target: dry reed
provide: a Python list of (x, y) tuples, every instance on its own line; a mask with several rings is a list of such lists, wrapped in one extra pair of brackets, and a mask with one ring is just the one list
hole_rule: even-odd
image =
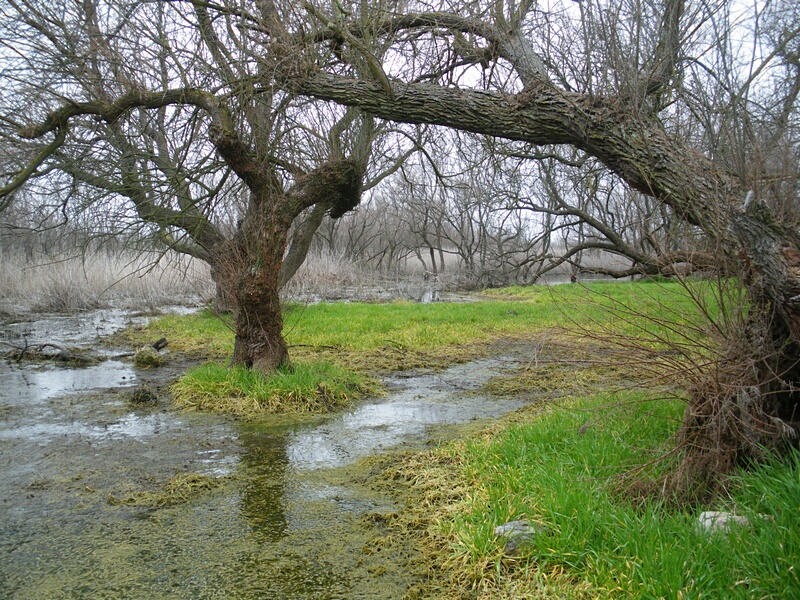
[(30, 262), (21, 254), (0, 250), (0, 306), (43, 312), (58, 312), (83, 310), (108, 306), (142, 308), (203, 301), (213, 296), (213, 286), (206, 266), (198, 261), (175, 255), (157, 256), (128, 253), (111, 254), (103, 251), (90, 252), (82, 256), (69, 255), (43, 257)]

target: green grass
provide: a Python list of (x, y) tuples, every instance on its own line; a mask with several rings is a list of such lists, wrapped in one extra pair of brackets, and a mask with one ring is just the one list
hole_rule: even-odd
[[(455, 348), (463, 350), (504, 337), (524, 336), (558, 326), (565, 327), (576, 326), (588, 329), (634, 330), (638, 327), (647, 327), (657, 333), (667, 335), (665, 330), (636, 317), (641, 312), (653, 317), (683, 321), (696, 314), (697, 310), (681, 285), (673, 282), (664, 284), (634, 283), (608, 283), (547, 287), (542, 286), (516, 287), (487, 291), (485, 300), (466, 303), (440, 303), (422, 304), (399, 302), (385, 304), (363, 303), (323, 303), (309, 306), (293, 305), (285, 312), (284, 333), (293, 354), (302, 355), (312, 350), (335, 350), (340, 353), (364, 355), (389, 348), (449, 357)], [(165, 316), (130, 334), (134, 344), (165, 336), (170, 342), (170, 348), (213, 358), (228, 357), (233, 351), (233, 336), (230, 318), (217, 315), (209, 310), (186, 316)], [(635, 324), (623, 323), (624, 319), (633, 320)]]
[[(683, 341), (687, 335), (695, 338), (702, 334), (699, 330), (707, 325), (708, 317), (719, 319), (725, 306), (743, 301), (737, 295), (741, 290), (735, 281), (723, 282), (697, 279), (680, 282), (603, 282), (584, 285), (556, 286), (546, 291), (557, 312), (555, 318), (558, 325), (587, 333), (605, 335), (613, 333), (629, 336), (650, 344), (665, 344)], [(512, 287), (487, 291), (486, 295), (491, 298), (523, 301), (537, 298), (541, 293), (538, 287)]]
[(362, 395), (380, 393), (380, 388), (375, 382), (360, 374), (324, 362), (315, 362), (306, 364), (298, 364), (281, 370), (268, 377), (242, 367), (229, 367), (216, 363), (208, 363), (190, 370), (174, 384), (172, 389), (179, 407), (194, 410), (203, 410), (246, 417), (254, 417), (265, 414), (296, 412), (326, 412), (347, 406)]
[(691, 352), (706, 351), (695, 343), (705, 337), (705, 319), (696, 301), (704, 304), (708, 313), (715, 316), (719, 311), (715, 285), (703, 282), (694, 282), (687, 287), (675, 282), (663, 284), (641, 283), (608, 283), (556, 287), (530, 286), (488, 291), (482, 301), (468, 303), (418, 304), (403, 302), (384, 304), (334, 303), (294, 308), (285, 318), (285, 331), (293, 356), (317, 356), (356, 368), (387, 371), (424, 367), (439, 367), (480, 356), (495, 341), (503, 339), (529, 339), (547, 332), (551, 342), (569, 330), (572, 334), (572, 345), (579, 337), (611, 348), (612, 337), (623, 342), (621, 348), (628, 352), (627, 343), (665, 351), (678, 347)]
[[(562, 593), (574, 595), (580, 581), (583, 597), (689, 598), (800, 598), (800, 455), (796, 451), (785, 464), (772, 463), (739, 476), (731, 486), (732, 496), (721, 506), (713, 507), (750, 516), (752, 525), (712, 537), (697, 530), (696, 519), (700, 509), (679, 509), (653, 497), (635, 500), (625, 492), (621, 476), (637, 466), (650, 462), (667, 450), (684, 406), (680, 402), (642, 401), (631, 395), (614, 398), (616, 409), (606, 396), (580, 400), (563, 407), (549, 407), (542, 415), (522, 424), (512, 425), (493, 438), (474, 440), (459, 450), (463, 479), (470, 491), (459, 514), (444, 526), (452, 543), (453, 562), (475, 566), (473, 585), (504, 590), (513, 582), (517, 593), (528, 577), (531, 590), (541, 588), (541, 577), (549, 573), (567, 574)], [(547, 529), (523, 550), (521, 559), (504, 556), (502, 545), (493, 535), (494, 526), (523, 517)], [(671, 465), (667, 460), (635, 473), (639, 482), (655, 478)]]
[[(796, 451), (787, 462), (767, 464), (736, 477), (729, 485), (730, 496), (709, 507), (679, 508), (656, 495), (645, 495), (676, 463), (678, 456), (657, 460), (670, 450), (685, 405), (678, 401), (654, 400), (642, 390), (611, 393), (609, 382), (629, 380), (628, 365), (591, 363), (591, 353), (608, 349), (602, 342), (571, 353), (573, 363), (545, 362), (488, 383), (487, 392), (520, 395), (534, 388), (552, 403), (533, 407), (484, 435), (436, 451), (431, 459), (413, 458), (409, 472), (392, 478), (424, 487), (407, 516), (399, 518), (405, 531), (424, 532), (425, 559), (441, 577), (431, 579), (431, 590), (443, 591), (439, 597), (722, 598), (800, 598), (800, 460)], [(461, 304), (325, 304), (291, 307), (285, 317), (285, 333), (295, 366), (268, 379), (243, 369), (230, 369), (214, 363), (191, 370), (174, 388), (186, 407), (249, 415), (273, 412), (332, 410), (375, 388), (363, 373), (403, 368), (441, 366), (479, 354), (493, 342), (503, 338), (532, 339), (553, 328), (573, 328), (600, 342), (607, 333), (658, 349), (689, 338), (702, 341), (705, 313), (715, 319), (725, 317), (724, 302), (738, 302), (734, 292), (719, 295), (713, 284), (692, 281), (686, 288), (676, 283), (608, 283), (573, 286), (509, 288), (485, 292), (483, 301)], [(164, 317), (137, 334), (149, 339), (168, 337), (171, 349), (223, 359), (233, 351), (230, 324), (207, 312), (187, 317)], [(517, 556), (507, 556), (492, 532), (497, 525), (523, 517), (547, 529)], [(751, 517), (751, 526), (711, 537), (696, 530), (697, 515), (705, 508), (731, 511)]]
[(203, 310), (187, 315), (168, 314), (151, 320), (146, 326), (130, 328), (116, 334), (111, 338), (114, 343), (121, 341), (137, 347), (150, 344), (163, 337), (167, 339), (171, 351), (184, 353), (198, 358), (219, 359), (232, 356), (234, 341), (234, 333), (230, 317), (218, 315), (210, 310)]
[[(569, 286), (509, 288), (487, 292), (486, 299), (477, 302), (417, 304), (406, 302), (383, 304), (357, 303), (324, 303), (310, 306), (290, 305), (285, 312), (284, 334), (290, 347), (291, 358), (300, 370), (314, 372), (316, 364), (329, 363), (350, 371), (369, 374), (407, 369), (433, 369), (485, 355), (493, 342), (504, 339), (531, 340), (556, 327), (564, 326), (590, 333), (611, 332), (645, 336), (647, 343), (658, 342), (676, 334), (673, 321), (688, 322), (697, 312), (684, 288), (676, 283), (660, 284), (614, 283)], [(207, 310), (188, 316), (170, 315), (154, 320), (146, 327), (126, 332), (128, 341), (137, 346), (165, 336), (172, 351), (216, 361), (226, 360), (233, 353), (233, 332), (231, 318)], [(296, 402), (300, 411), (326, 408), (325, 404), (313, 401), (313, 394), (278, 388), (269, 393), (240, 374), (227, 376), (226, 387), (219, 384), (224, 368), (217, 366), (215, 387), (204, 384), (205, 380), (190, 372), (175, 389), (177, 400), (184, 405), (212, 409), (209, 398), (243, 396), (238, 405), (246, 415), (259, 407), (268, 412), (287, 410)], [(658, 315), (662, 322), (644, 319), (644, 314)], [(216, 409), (235, 412), (234, 406), (226, 399), (225, 408)], [(550, 341), (560, 334), (550, 334)], [(308, 382), (309, 389), (317, 387)], [(241, 385), (239, 392), (231, 391)]]

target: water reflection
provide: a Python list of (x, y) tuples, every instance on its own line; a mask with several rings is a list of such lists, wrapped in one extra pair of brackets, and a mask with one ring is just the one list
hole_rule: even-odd
[(426, 374), (394, 380), (394, 389), (387, 397), (373, 400), (322, 425), (293, 432), (289, 437), (287, 452), (293, 468), (303, 470), (330, 468), (351, 464), (362, 458), (382, 452), (406, 443), (419, 443), (425, 439), (431, 426), (461, 423), (477, 419), (494, 417), (520, 407), (524, 402), (512, 399), (502, 400), (489, 398), (474, 392), (489, 376), (505, 366), (502, 360), (493, 359), (455, 366), (440, 374)]
[(257, 535), (267, 542), (273, 542), (284, 536), (288, 527), (284, 497), (287, 467), (289, 463), (285, 436), (255, 431), (244, 432), (240, 439), (240, 443), (243, 449), (240, 459), (241, 468), (245, 475), (245, 483), (241, 492), (241, 512)]
[[(368, 401), (348, 412), (337, 414), (318, 425), (283, 428), (234, 424), (216, 416), (131, 407), (116, 391), (137, 383), (136, 374), (128, 364), (112, 361), (85, 369), (0, 364), (0, 590), (11, 597), (240, 598), (399, 598), (410, 582), (396, 555), (363, 553), (374, 538), (359, 522), (363, 513), (397, 511), (390, 498), (323, 469), (342, 466), (401, 445), (425, 443), (431, 426), (494, 416), (515, 408), (521, 403), (490, 400), (475, 392), (482, 382), (505, 365), (500, 361), (483, 361), (455, 367), (442, 373), (396, 378), (387, 397)], [(176, 473), (196, 473), (220, 477), (231, 475), (211, 491), (174, 506), (158, 508), (109, 504), (106, 499), (144, 490), (160, 490)], [(55, 336), (46, 325), (29, 328)]]
[[(37, 315), (34, 320), (5, 323), (0, 331), (0, 339), (17, 346), (24, 346), (26, 341), (31, 346), (47, 343), (65, 344), (75, 346), (85, 346), (94, 342), (96, 338), (113, 334), (127, 327), (146, 324), (150, 317), (134, 315), (128, 310), (110, 308), (70, 314)], [(182, 314), (193, 312), (197, 308), (177, 307), (164, 307), (162, 312)]]
[(98, 365), (86, 367), (72, 368), (50, 365), (40, 366), (0, 364), (0, 400), (11, 405), (37, 403), (69, 393), (106, 388), (122, 388), (135, 385), (137, 381), (135, 372), (130, 365), (114, 360), (108, 360)]

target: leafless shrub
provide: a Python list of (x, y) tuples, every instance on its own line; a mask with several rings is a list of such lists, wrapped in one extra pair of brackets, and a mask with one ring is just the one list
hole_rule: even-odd
[[(610, 363), (627, 366), (639, 375), (631, 385), (649, 392), (648, 396), (683, 401), (687, 406), (672, 449), (657, 460), (679, 457), (671, 473), (651, 488), (680, 501), (693, 501), (724, 486), (726, 475), (751, 460), (759, 460), (797, 440), (796, 415), (781, 413), (781, 395), (792, 393), (789, 373), (799, 365), (785, 363), (786, 349), (774, 347), (773, 325), (768, 315), (754, 306), (741, 279), (719, 276), (713, 279), (678, 279), (682, 284), (678, 292), (655, 283), (639, 287), (636, 301), (625, 301), (603, 294), (593, 294), (593, 301), (600, 301), (614, 317), (606, 324), (597, 321), (588, 326), (572, 325), (571, 332), (603, 345)], [(641, 492), (642, 480), (634, 483)]]
[(782, 448), (786, 443), (797, 440), (797, 431), (791, 422), (796, 416), (779, 414), (780, 396), (793, 391), (786, 374), (796, 366), (783, 364), (786, 349), (776, 347), (771, 331), (773, 325), (769, 316), (748, 305), (742, 307), (719, 327), (712, 327), (709, 334), (715, 353), (714, 359), (698, 370), (687, 390), (688, 404), (679, 436), (687, 449), (678, 481), (715, 481), (747, 461), (762, 459), (771, 452)]

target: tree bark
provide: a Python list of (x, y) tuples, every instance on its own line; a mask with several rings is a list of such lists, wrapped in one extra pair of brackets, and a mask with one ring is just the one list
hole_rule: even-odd
[(743, 201), (743, 195), (736, 182), (700, 152), (673, 139), (654, 121), (642, 119), (619, 98), (591, 96), (560, 90), (548, 84), (535, 85), (518, 94), (507, 94), (440, 86), (426, 83), (407, 84), (392, 82), (391, 95), (376, 83), (317, 72), (308, 78), (285, 81), (286, 86), (296, 92), (356, 107), (382, 118), (409, 123), (426, 123), (540, 145), (569, 144), (598, 159), (633, 188), (668, 204), (682, 217), (716, 239), (730, 239), (726, 214), (731, 201)]
[(335, 160), (324, 163), (313, 171), (298, 178), (294, 185), (285, 192), (267, 186), (251, 189), (251, 202), (236, 238), (224, 254), (221, 263), (234, 293), (235, 346), (232, 362), (268, 374), (289, 363), (289, 355), (282, 333), (282, 316), (279, 293), (284, 255), (287, 247), (289, 230), (293, 221), (304, 209), (315, 206), (312, 214), (329, 209), (333, 216), (341, 215), (355, 207), (360, 199), (362, 180), (362, 167), (352, 160)]
[(234, 308), (235, 342), (232, 363), (268, 374), (283, 366), (289, 362), (288, 348), (282, 334), (282, 318), (278, 282), (289, 229), (292, 219), (282, 211), (285, 198), (278, 194), (257, 198), (254, 193), (249, 211), (243, 221), (236, 240), (226, 258), (235, 304)]

